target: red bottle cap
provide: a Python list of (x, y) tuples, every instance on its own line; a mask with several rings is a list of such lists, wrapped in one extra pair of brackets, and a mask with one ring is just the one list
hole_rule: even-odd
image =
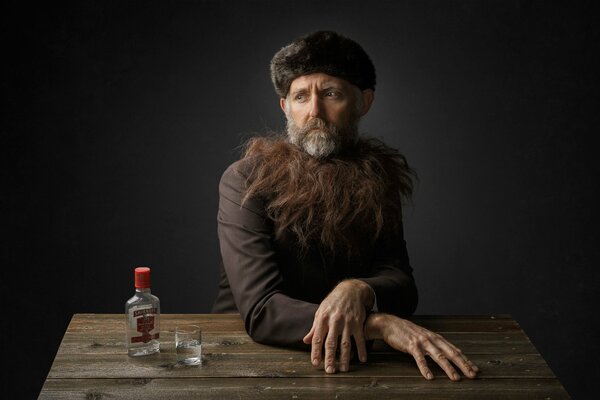
[(150, 288), (150, 268), (146, 267), (139, 267), (135, 268), (135, 288)]

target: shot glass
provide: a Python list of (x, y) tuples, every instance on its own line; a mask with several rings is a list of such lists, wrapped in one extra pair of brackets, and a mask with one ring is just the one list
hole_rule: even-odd
[(200, 327), (196, 325), (185, 325), (183, 326), (179, 326), (175, 328), (175, 338), (177, 362), (186, 365), (200, 365), (202, 362), (202, 344)]

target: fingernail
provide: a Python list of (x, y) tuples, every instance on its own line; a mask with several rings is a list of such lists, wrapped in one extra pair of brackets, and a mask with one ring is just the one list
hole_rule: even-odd
[(328, 366), (330, 367), (327, 367), (326, 372), (329, 373), (334, 373), (334, 368), (332, 366)]
[(312, 361), (313, 366), (317, 366), (318, 364), (318, 359), (314, 358)]
[(457, 374), (453, 374), (454, 381), (455, 380), (460, 380), (460, 376)]
[(346, 372), (348, 371), (348, 367), (346, 366), (340, 366), (340, 371), (342, 372)]
[(365, 362), (367, 361), (367, 357), (365, 356), (361, 356), (360, 358), (359, 356), (359, 360), (364, 363)]
[(433, 376), (431, 372), (428, 372), (426, 375), (427, 379), (431, 379), (429, 380), (433, 379)]

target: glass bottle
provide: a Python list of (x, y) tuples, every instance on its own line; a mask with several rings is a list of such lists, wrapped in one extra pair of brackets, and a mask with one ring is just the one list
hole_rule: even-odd
[(125, 309), (127, 329), (126, 344), (129, 356), (140, 356), (152, 354), (158, 352), (160, 347), (159, 341), (160, 321), (160, 303), (159, 298), (151, 294), (150, 285), (150, 268), (146, 267), (137, 267), (135, 270), (135, 294), (126, 302)]

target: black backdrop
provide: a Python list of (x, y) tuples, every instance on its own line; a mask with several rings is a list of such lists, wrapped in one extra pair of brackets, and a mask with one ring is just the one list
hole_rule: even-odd
[(599, 171), (593, 137), (597, 123), (597, 65), (593, 57), (598, 38), (593, 9), (580, 3), (533, 1), (301, 1), (239, 1), (154, 2), (88, 1), (42, 7), (22, 2), (16, 7), (3, 6), (2, 143), (2, 330), (3, 391), (25, 398), (37, 396), (72, 313), (119, 313), (133, 290), (133, 267), (141, 264), (153, 267), (153, 290), (161, 299), (164, 312), (209, 312), (215, 294), (219, 259), (216, 231), (217, 187), (221, 172), (238, 156), (240, 141), (255, 133), (283, 127), (284, 121), (269, 80), (268, 64), (273, 53), (296, 37), (317, 29), (336, 29), (361, 43), (375, 62), (379, 79), (374, 106), (362, 125), (363, 131), (401, 149), (421, 176), (412, 207), (406, 209), (406, 237), (420, 292), (419, 314), (510, 313), (520, 323), (574, 398), (589, 398), (599, 375), (596, 306), (599, 300), (597, 188)]

